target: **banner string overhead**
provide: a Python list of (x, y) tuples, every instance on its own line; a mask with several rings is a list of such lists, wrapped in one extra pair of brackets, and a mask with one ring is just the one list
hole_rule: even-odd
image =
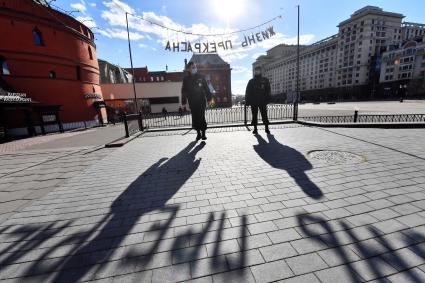
[[(168, 38), (165, 47), (165, 51), (180, 52), (209, 53), (216, 53), (220, 50), (228, 50), (234, 48), (235, 44), (231, 37), (232, 35), (243, 34), (243, 42), (240, 43), (241, 47), (247, 47), (271, 38), (276, 34), (273, 25), (268, 25), (271, 23), (283, 17), (279, 15), (265, 22), (252, 27), (238, 30), (220, 33), (211, 33), (207, 34), (203, 33), (197, 33), (185, 31), (181, 28), (179, 29), (168, 27), (144, 18), (144, 17), (129, 13), (127, 14), (147, 22), (151, 24), (167, 30), (167, 32), (172, 31), (176, 34), (176, 38), (171, 40)], [(192, 38), (194, 36), (199, 37), (196, 43), (187, 40), (187, 37)], [(183, 34), (186, 41), (180, 41), (179, 34)], [(217, 38), (217, 37), (222, 39), (219, 41), (209, 39), (212, 37)], [(201, 41), (201, 37), (206, 38), (206, 41)], [(223, 37), (227, 39), (223, 41)]]

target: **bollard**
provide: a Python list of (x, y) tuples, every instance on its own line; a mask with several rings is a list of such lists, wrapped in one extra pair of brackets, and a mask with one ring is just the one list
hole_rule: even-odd
[(128, 126), (126, 114), (123, 114), (123, 119), (125, 128), (125, 132), (126, 136), (124, 137), (128, 138), (130, 136)]
[(247, 124), (247, 106), (245, 102), (244, 107), (244, 123), (246, 127)]
[(143, 124), (143, 116), (142, 111), (139, 111), (139, 130), (143, 132), (144, 129)]

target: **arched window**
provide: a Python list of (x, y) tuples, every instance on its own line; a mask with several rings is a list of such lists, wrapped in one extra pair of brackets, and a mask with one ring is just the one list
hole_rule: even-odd
[(81, 80), (81, 70), (80, 66), (76, 66), (76, 78), (77, 80)]
[(0, 70), (1, 70), (0, 75), (10, 75), (10, 71), (6, 60), (4, 57), (0, 56), (0, 65), (1, 69)]
[(49, 74), (49, 78), (56, 78), (56, 73), (54, 71), (50, 71)]
[(90, 46), (89, 45), (88, 50), (90, 60), (93, 60), (93, 56), (92, 51)]
[(43, 40), (41, 31), (37, 28), (34, 28), (32, 32), (33, 38), (35, 45), (40, 46), (44, 45), (43, 44)]

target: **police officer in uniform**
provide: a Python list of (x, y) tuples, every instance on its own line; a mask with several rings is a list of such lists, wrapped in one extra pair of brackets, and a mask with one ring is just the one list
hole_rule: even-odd
[(196, 140), (206, 140), (207, 138), (205, 132), (207, 128), (207, 124), (205, 118), (206, 103), (212, 101), (212, 95), (210, 91), (207, 83), (205, 79), (202, 75), (197, 72), (197, 68), (195, 62), (189, 62), (187, 66), (188, 74), (184, 77), (183, 81), (182, 90), (182, 104), (184, 109), (188, 101), (191, 112), (192, 118), (192, 127), (197, 131), (197, 135)]
[(246, 105), (251, 105), (252, 117), (252, 124), (254, 127), (253, 134), (257, 134), (258, 112), (258, 108), (261, 114), (262, 120), (265, 126), (265, 130), (267, 134), (270, 134), (269, 127), (268, 128), (269, 122), (267, 114), (267, 105), (271, 99), (271, 93), (270, 84), (268, 79), (262, 76), (261, 67), (257, 66), (254, 70), (254, 78), (249, 81), (246, 90), (245, 101)]

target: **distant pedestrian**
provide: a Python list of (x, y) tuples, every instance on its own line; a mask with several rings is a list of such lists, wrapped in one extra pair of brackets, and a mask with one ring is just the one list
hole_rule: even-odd
[(184, 77), (183, 81), (182, 90), (182, 104), (185, 109), (187, 101), (188, 101), (192, 116), (192, 127), (197, 131), (197, 135), (196, 140), (207, 140), (206, 133), (207, 125), (205, 117), (206, 103), (212, 101), (212, 95), (209, 88), (207, 83), (204, 77), (197, 72), (197, 66), (193, 62), (189, 62), (187, 66), (188, 74)]
[(178, 110), (179, 115), (182, 116), (183, 114), (183, 110), (181, 106), (180, 106)]
[(108, 124), (109, 123), (113, 123), (111, 124), (115, 125), (115, 120), (116, 122), (115, 115), (115, 109), (109, 106), (106, 107), (107, 113)]
[(168, 112), (165, 107), (163, 107), (162, 112), (163, 115), (166, 121), (167, 117)]
[(252, 116), (252, 124), (254, 127), (253, 134), (257, 134), (258, 114), (258, 108), (261, 114), (262, 120), (265, 126), (265, 130), (267, 134), (270, 134), (269, 127), (269, 122), (267, 114), (267, 105), (271, 100), (271, 93), (270, 84), (268, 79), (262, 76), (261, 67), (257, 66), (254, 71), (254, 78), (249, 81), (246, 90), (245, 98), (246, 104), (251, 106)]

